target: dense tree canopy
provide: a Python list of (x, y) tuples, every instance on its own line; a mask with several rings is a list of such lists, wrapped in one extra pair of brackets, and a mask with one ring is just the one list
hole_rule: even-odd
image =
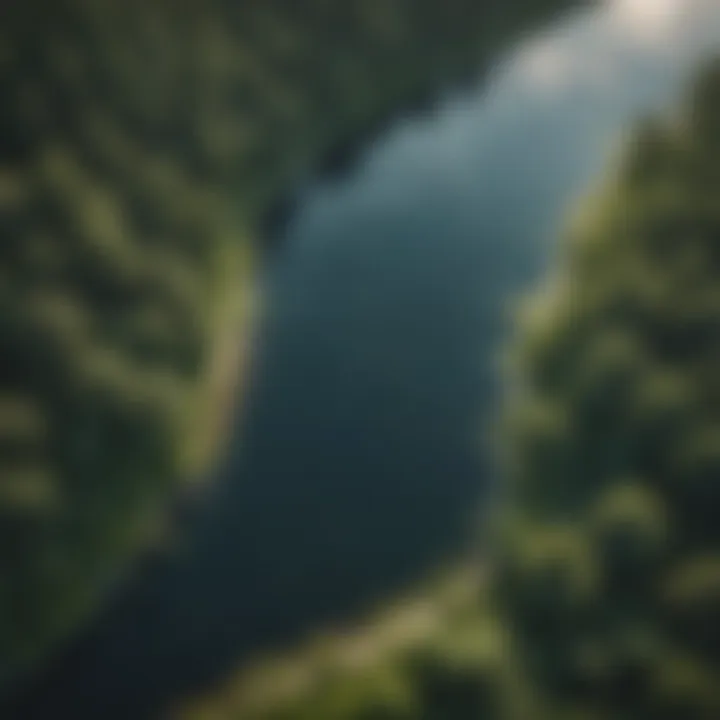
[(718, 522), (720, 491), (720, 388), (718, 377), (720, 342), (720, 187), (718, 174), (720, 63), (702, 74), (687, 109), (666, 123), (651, 123), (639, 132), (618, 174), (569, 233), (561, 269), (542, 291), (533, 296), (517, 349), (509, 414), (509, 503), (498, 576), (498, 606), (508, 626), (524, 675), (535, 696), (536, 717), (648, 718), (714, 719), (720, 712), (720, 636), (720, 552)]
[(711, 720), (720, 717), (720, 374), (720, 61), (702, 73), (682, 111), (664, 121), (649, 121), (639, 130), (605, 188), (586, 203), (568, 230), (555, 274), (529, 296), (509, 358), (507, 398), (501, 431), (505, 488), (487, 557), (488, 573), (477, 597), (443, 614), (425, 636), (377, 656), (363, 668), (323, 675), (300, 690), (251, 711), (244, 692), (235, 687), (179, 715), (190, 720), (293, 720), (304, 718), (351, 720)]
[(81, 622), (138, 548), (148, 544), (172, 488), (205, 466), (221, 434), (242, 338), (243, 297), (253, 228), (276, 194), (333, 144), (353, 137), (393, 109), (485, 58), (497, 37), (564, 5), (566, 0), (481, 3), (471, 0), (357, 0), (333, 3), (322, 0), (26, 0), (2, 3), (0, 21), (0, 325), (3, 340), (0, 379), (0, 683)]

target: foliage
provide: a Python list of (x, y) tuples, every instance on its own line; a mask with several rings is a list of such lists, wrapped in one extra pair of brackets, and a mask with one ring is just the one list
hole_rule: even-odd
[(657, 123), (641, 132), (610, 187), (569, 235), (559, 278), (544, 296), (536, 295), (516, 349), (516, 365), (510, 377), (516, 394), (508, 414), (509, 455), (515, 460), (508, 475), (508, 515), (497, 573), (496, 597), (500, 615), (511, 630), (514, 653), (528, 682), (541, 696), (537, 717), (664, 718), (710, 719), (720, 712), (717, 669), (720, 658), (718, 575), (720, 551), (717, 519), (720, 471), (720, 401), (717, 378), (720, 320), (719, 282), (720, 188), (715, 171), (718, 161), (717, 93), (720, 86), (720, 63), (703, 73), (686, 112), (664, 126)]
[[(439, 614), (433, 631), (421, 634), (412, 645), (380, 649), (374, 658), (372, 681), (360, 672), (343, 672), (252, 713), (242, 712), (242, 693), (233, 696), (232, 683), (217, 705), (204, 705), (188, 720), (294, 720), (303, 718), (423, 720), (709, 720), (720, 716), (720, 533), (717, 515), (720, 497), (720, 387), (717, 370), (720, 347), (720, 141), (720, 61), (702, 74), (689, 98), (689, 109), (666, 123), (653, 122), (641, 129), (606, 189), (595, 198), (568, 233), (558, 272), (529, 298), (511, 356), (503, 429), (506, 488), (488, 561), (488, 578), (472, 598)], [(387, 685), (401, 689), (388, 704)]]
[(346, 630), (303, 646), (293, 655), (285, 655), (243, 670), (217, 690), (191, 703), (184, 703), (170, 715), (185, 720), (402, 720), (460, 720), (478, 713), (494, 711), (493, 703), (497, 702), (497, 661), (503, 651), (503, 639), (496, 624), (484, 605), (478, 603), (478, 574), (469, 568), (459, 568), (440, 578), (435, 578), (410, 598), (382, 608), (380, 612), (353, 630)]
[(248, 237), (275, 196), (327, 149), (354, 136), (398, 106), (432, 90), (440, 80), (481, 60), (497, 32), (529, 22), (565, 0), (526, 0), (516, 3), (525, 16), (498, 15), (474, 0), (356, 0), (336, 4), (321, 0), (122, 0), (26, 0), (1, 4), (0, 23), (0, 327), (3, 342), (0, 382), (0, 685), (83, 622), (131, 559), (155, 535), (170, 493), (188, 476), (198, 476), (213, 455), (227, 418), (236, 350), (243, 342), (243, 296), (248, 287)]

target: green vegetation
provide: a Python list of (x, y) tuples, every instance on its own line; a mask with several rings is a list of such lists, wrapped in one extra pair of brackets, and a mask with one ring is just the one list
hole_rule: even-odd
[(254, 663), (240, 672), (221, 689), (175, 710), (170, 716), (183, 720), (396, 720), (446, 720), (449, 706), (454, 708), (458, 717), (471, 717), (473, 713), (488, 706), (488, 689), (495, 681), (493, 673), (503, 643), (497, 629), (488, 620), (490, 614), (477, 603), (480, 580), (471, 567), (455, 569), (444, 577), (434, 579), (413, 594), (381, 609), (356, 628), (335, 631), (317, 638), (294, 653)]
[(717, 368), (720, 333), (720, 180), (716, 172), (720, 156), (720, 62), (704, 73), (692, 96), (691, 109), (665, 124), (654, 123), (641, 130), (617, 177), (569, 233), (562, 268), (545, 292), (534, 295), (516, 352), (511, 386), (516, 395), (507, 413), (511, 463), (508, 468), (509, 502), (497, 572), (496, 598), (501, 618), (512, 631), (514, 656), (522, 659), (521, 673), (535, 693), (535, 718), (711, 719), (720, 715), (718, 681), (720, 603), (718, 510), (720, 471), (720, 399)]
[[(295, 671), (307, 680), (279, 693), (279, 666), (270, 667), (264, 684), (271, 689), (256, 707), (247, 704), (257, 683), (232, 681), (224, 691), (177, 717), (189, 720), (471, 720), (711, 720), (720, 716), (720, 527), (717, 516), (720, 497), (720, 281), (720, 61), (701, 74), (685, 111), (667, 121), (645, 124), (608, 184), (569, 229), (557, 273), (529, 298), (508, 367), (508, 397), (502, 430), (507, 487), (488, 559), (487, 578), (449, 602), (443, 595), (431, 595), (431, 621), (412, 636), (383, 643), (372, 638), (390, 638), (403, 617), (390, 614), (363, 630), (359, 638), (342, 640), (321, 664), (310, 650), (296, 660)], [(340, 658), (362, 639), (372, 650), (363, 665), (347, 667)]]
[(488, 6), (475, 0), (263, 0), (24, 0), (2, 3), (0, 25), (0, 323), (3, 342), (0, 383), (0, 685), (85, 620), (109, 586), (125, 573), (130, 559), (158, 533), (168, 497), (180, 483), (199, 475), (214, 455), (230, 410), (237, 348), (242, 351), (244, 304), (254, 228), (283, 189), (330, 149), (353, 138), (396, 109), (432, 91), (442, 81), (482, 62), (502, 38), (571, 0), (521, 0)]

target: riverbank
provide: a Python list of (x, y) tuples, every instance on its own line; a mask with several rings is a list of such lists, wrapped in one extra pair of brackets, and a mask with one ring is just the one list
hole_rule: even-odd
[[(179, 704), (166, 715), (171, 720), (263, 720), (276, 717), (303, 718), (329, 696), (328, 688), (354, 686), (360, 692), (355, 701), (358, 708), (376, 693), (381, 696), (389, 680), (409, 701), (412, 690), (410, 678), (390, 676), (402, 671), (405, 662), (413, 655), (454, 644), (458, 648), (463, 644), (461, 635), (478, 639), (477, 631), (482, 629), (483, 618), (478, 601), (483, 584), (481, 568), (468, 564), (449, 569), (391, 601), (387, 601), (353, 625), (326, 629), (322, 634), (281, 655), (257, 660), (203, 697)], [(478, 642), (473, 651), (482, 655), (484, 643)]]

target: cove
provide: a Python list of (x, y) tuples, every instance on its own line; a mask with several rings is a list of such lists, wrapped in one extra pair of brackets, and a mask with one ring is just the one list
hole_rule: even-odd
[(360, 153), (351, 170), (338, 177), (319, 177), (296, 190), (294, 207), (265, 274), (266, 300), (244, 430), (219, 471), (214, 493), (186, 526), (178, 552), (153, 567), (15, 700), (4, 717), (150, 718), (179, 697), (202, 688), (257, 651), (289, 643), (329, 621), (347, 618), (462, 551), (492, 478), (479, 446), (480, 420), (491, 411), (497, 391), (492, 359), (508, 328), (505, 312), (509, 299), (539, 275), (548, 260), (563, 211), (601, 169), (618, 132), (638, 112), (667, 102), (682, 82), (686, 60), (638, 42), (598, 14), (559, 28), (538, 47), (524, 49), (496, 70), (489, 89), (451, 94), (421, 116), (404, 116)]

